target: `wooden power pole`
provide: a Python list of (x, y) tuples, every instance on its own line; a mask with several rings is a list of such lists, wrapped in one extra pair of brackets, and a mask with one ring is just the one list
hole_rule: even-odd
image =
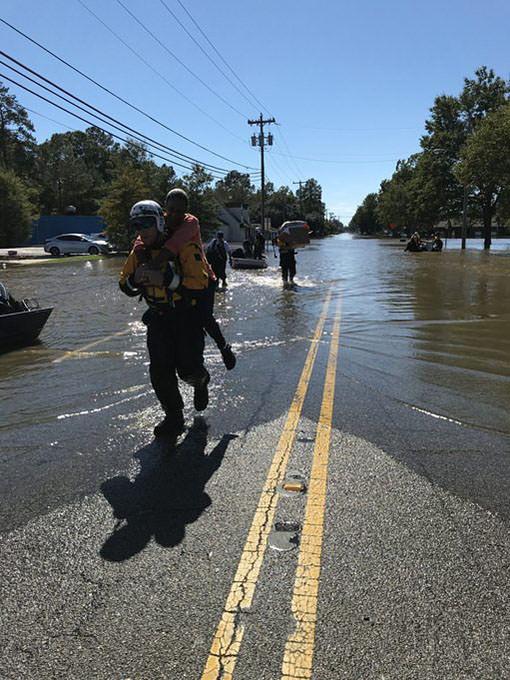
[(253, 134), (251, 138), (252, 146), (260, 146), (261, 158), (261, 224), (263, 231), (265, 228), (265, 180), (264, 157), (264, 149), (266, 142), (269, 147), (273, 142), (273, 136), (270, 132), (267, 136), (264, 135), (263, 126), (267, 124), (276, 123), (275, 118), (265, 119), (264, 120), (261, 112), (259, 119), (252, 120), (248, 120), (249, 125), (259, 125), (259, 135)]

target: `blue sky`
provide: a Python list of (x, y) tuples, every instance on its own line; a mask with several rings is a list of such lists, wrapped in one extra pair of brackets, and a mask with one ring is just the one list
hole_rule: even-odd
[[(266, 155), (266, 177), (279, 186), (314, 177), (321, 184), (327, 209), (347, 223), (366, 193), (377, 191), (381, 180), (392, 175), (396, 161), (418, 150), (424, 122), (437, 94), (456, 94), (462, 89), (464, 76), (472, 77), (476, 68), (484, 64), (506, 79), (510, 77), (508, 38), (510, 5), (507, 1), (433, 0), (423, 4), (399, 0), (320, 0), (314, 4), (290, 0), (247, 2), (228, 0), (145, 0), (49, 0), (45, 3), (23, 0), (4, 0), (0, 16), (94, 79), (155, 118), (199, 144), (242, 165), (259, 168), (259, 151), (250, 147), (248, 118), (273, 115), (280, 125), (271, 127), (276, 143)], [(243, 170), (182, 139), (129, 108), (48, 55), (4, 25), (0, 24), (2, 50), (76, 95), (141, 132), (196, 159), (222, 167)], [(4, 80), (31, 114), (39, 142), (55, 133), (87, 126)], [(205, 56), (168, 11), (172, 11), (247, 97), (243, 97)], [(250, 92), (239, 83), (192, 23), (185, 7)], [(149, 67), (93, 16), (84, 4), (148, 63)], [(152, 38), (119, 3), (120, 1), (154, 34)], [(1, 65), (0, 72), (34, 87)], [(185, 65), (179, 64), (168, 51), (173, 52)]]

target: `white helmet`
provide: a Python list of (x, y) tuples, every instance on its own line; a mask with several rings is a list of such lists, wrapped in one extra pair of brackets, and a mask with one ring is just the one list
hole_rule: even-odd
[(156, 201), (150, 200), (144, 200), (138, 202), (133, 205), (130, 211), (130, 222), (133, 226), (143, 228), (155, 226), (159, 232), (163, 232), (165, 227), (165, 221), (162, 208)]

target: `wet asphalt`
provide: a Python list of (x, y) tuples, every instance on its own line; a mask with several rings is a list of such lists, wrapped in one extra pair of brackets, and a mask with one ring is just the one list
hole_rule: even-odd
[[(62, 285), (51, 297), (56, 267), (38, 273), (39, 295), (55, 303), (55, 325), (44, 330), (41, 345), (0, 357), (2, 409), (0, 545), (0, 677), (7, 679), (86, 678), (136, 680), (200, 678), (286, 418), (327, 291), (333, 295), (287, 468), (309, 480), (331, 339), (334, 301), (343, 300), (333, 416), (312, 678), (316, 679), (507, 678), (509, 671), (510, 426), (508, 419), (509, 374), (504, 359), (508, 347), (509, 315), (500, 299), (509, 290), (501, 255), (488, 287), (475, 280), (462, 300), (440, 299), (434, 312), (426, 310), (417, 280), (435, 280), (426, 260), (397, 260), (393, 246), (336, 239), (316, 244), (298, 257), (298, 289), (283, 292), (274, 267), (261, 274), (232, 273), (229, 290), (218, 295), (217, 314), (238, 355), (238, 366), (227, 373), (210, 343), (205, 355), (212, 374), (211, 404), (201, 417), (187, 408), (188, 429), (175, 450), (153, 440), (150, 430), (160, 415), (148, 382), (140, 307), (115, 292), (115, 265), (60, 265)], [(283, 649), (294, 624), (290, 605), (299, 547), (286, 552), (267, 548), (250, 609), (238, 613), (246, 627), (234, 674), (240, 680), (281, 679)], [(307, 493), (280, 495), (274, 521), (303, 524)], [(492, 333), (494, 343), (485, 364), (472, 349)], [(8, 270), (10, 288), (22, 287), (27, 277)], [(479, 269), (485, 265), (475, 254), (469, 263)], [(380, 267), (390, 261), (391, 278)], [(73, 277), (81, 281), (69, 294)]]

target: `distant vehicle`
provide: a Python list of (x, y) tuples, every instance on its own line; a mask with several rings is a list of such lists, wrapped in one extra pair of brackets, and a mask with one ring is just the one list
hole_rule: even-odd
[(282, 224), (277, 233), (278, 239), (288, 246), (294, 248), (300, 248), (310, 243), (310, 230), (309, 226), (306, 222), (299, 220), (294, 220), (292, 221), (287, 221)]
[(111, 251), (111, 245), (103, 238), (95, 238), (91, 235), (72, 233), (55, 236), (45, 241), (44, 250), (55, 257), (62, 255), (87, 253), (91, 255), (106, 254)]

